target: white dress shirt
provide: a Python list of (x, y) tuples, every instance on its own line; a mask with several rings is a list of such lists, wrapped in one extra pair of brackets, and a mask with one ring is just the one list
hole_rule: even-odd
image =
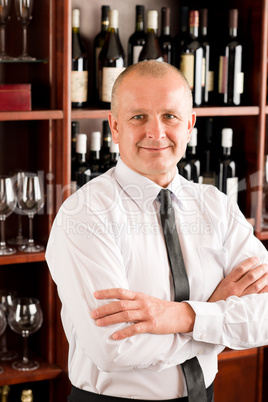
[(190, 286), (190, 303), (197, 314), (193, 332), (188, 334), (181, 333), (166, 335), (142, 334), (120, 341), (113, 340), (111, 336), (116, 330), (130, 324), (119, 324), (106, 327), (98, 327), (90, 316), (91, 311), (108, 301), (95, 300), (93, 292), (101, 289), (123, 287), (167, 300), (173, 300), (174, 295), (172, 279), (159, 216), (159, 203), (156, 199), (161, 187), (130, 169), (120, 159), (117, 166), (101, 176), (88, 183), (64, 202), (53, 224), (47, 248), (46, 257), (53, 279), (57, 285), (62, 307), (61, 317), (69, 345), (69, 377), (74, 386), (96, 393), (128, 398), (157, 400), (181, 397), (187, 394), (180, 366), (185, 360), (197, 356), (202, 367), (207, 388), (212, 382), (217, 372), (217, 356), (225, 346), (237, 349), (249, 348), (268, 344), (268, 294), (233, 297), (214, 303), (206, 302), (218, 284), (238, 263), (251, 256), (259, 256), (261, 261), (268, 263), (268, 254), (261, 242), (254, 237), (252, 228), (238, 209), (237, 205), (214, 187), (190, 183), (177, 174), (168, 187), (173, 193), (172, 197), (176, 216), (176, 221)]

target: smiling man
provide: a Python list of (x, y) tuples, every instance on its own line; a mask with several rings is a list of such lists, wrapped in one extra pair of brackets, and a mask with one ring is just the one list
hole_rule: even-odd
[[(192, 95), (187, 82), (178, 70), (167, 64), (151, 60), (139, 63), (128, 68), (119, 76), (113, 88), (112, 107), (109, 120), (114, 142), (119, 143), (120, 159), (116, 167), (88, 183), (65, 201), (54, 222), (47, 247), (46, 258), (62, 303), (62, 321), (69, 344), (69, 376), (73, 387), (68, 402), (126, 402), (131, 399), (139, 401), (190, 401), (182, 367), (186, 361), (197, 358), (203, 374), (206, 401), (213, 402), (213, 382), (217, 372), (217, 355), (226, 347), (241, 349), (268, 344), (268, 254), (262, 243), (254, 237), (252, 228), (247, 222), (235, 203), (214, 187), (190, 183), (178, 174), (176, 165), (184, 153), (195, 122), (195, 114), (192, 110)], [(162, 189), (169, 190), (174, 210), (174, 226), (178, 234), (189, 285), (189, 300), (175, 301), (174, 283), (161, 222), (159, 194)], [(199, 396), (191, 401), (200, 402)]]

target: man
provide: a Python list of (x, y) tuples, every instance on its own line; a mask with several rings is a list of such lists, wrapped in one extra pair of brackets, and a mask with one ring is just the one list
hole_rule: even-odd
[[(116, 167), (86, 185), (64, 202), (53, 225), (47, 249), (46, 258), (62, 302), (62, 321), (69, 344), (69, 376), (73, 387), (69, 401), (100, 401), (132, 399), (165, 401), (179, 398), (187, 402), (187, 389), (181, 367), (184, 362), (196, 356), (202, 369), (209, 402), (213, 400), (213, 383), (217, 370), (217, 356), (226, 346), (239, 349), (268, 344), (268, 284), (267, 251), (254, 236), (252, 229), (235, 204), (214, 187), (190, 183), (178, 175), (176, 165), (184, 153), (195, 122), (190, 88), (180, 72), (168, 64), (155, 61), (145, 61), (130, 67), (121, 74), (114, 85), (109, 120), (114, 142), (119, 144), (120, 159)], [(176, 223), (190, 287), (189, 301), (175, 302), (173, 282), (162, 228), (160, 222), (158, 193), (164, 188), (171, 190)]]

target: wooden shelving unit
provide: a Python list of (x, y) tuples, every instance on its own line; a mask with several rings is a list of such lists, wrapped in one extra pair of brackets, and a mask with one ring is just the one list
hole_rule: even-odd
[[(71, 71), (71, 9), (78, 6), (82, 12), (81, 31), (86, 43), (92, 67), (92, 49), (93, 39), (100, 29), (100, 8), (103, 3), (96, 0), (40, 0), (34, 7), (33, 19), (29, 27), (29, 51), (44, 63), (0, 63), (0, 83), (31, 83), (33, 91), (33, 111), (0, 112), (0, 174), (6, 174), (18, 168), (36, 171), (43, 171), (45, 180), (46, 201), (50, 206), (43, 215), (34, 219), (34, 232), (38, 240), (46, 244), (53, 219), (60, 204), (69, 195), (71, 148), (71, 120), (79, 120), (90, 134), (92, 126), (107, 118), (108, 111), (93, 106), (82, 110), (71, 110), (70, 93)], [(261, 224), (262, 198), (262, 175), (265, 155), (268, 151), (268, 143), (266, 139), (268, 115), (267, 94), (268, 0), (229, 0), (215, 4), (212, 0), (202, 2), (191, 0), (188, 5), (192, 8), (208, 7), (216, 18), (211, 23), (211, 29), (217, 29), (218, 17), (230, 8), (239, 8), (239, 29), (246, 45), (245, 50), (248, 54), (245, 79), (246, 99), (241, 107), (227, 107), (215, 106), (195, 108), (197, 118), (213, 117), (233, 125), (239, 136), (239, 145), (246, 159), (245, 176), (248, 187), (244, 195), (243, 212), (253, 222), (257, 236), (262, 240), (268, 240), (268, 231), (263, 231)], [(0, 379), (0, 385), (6, 384), (10, 385), (31, 382), (42, 383), (46, 380), (50, 402), (66, 401), (70, 385), (67, 378), (67, 359), (68, 347), (60, 321), (60, 304), (55, 287), (46, 265), (44, 252), (27, 255), (19, 252), (11, 256), (0, 257), (0, 282), (2, 287), (15, 288), (19, 294), (27, 294), (39, 298), (44, 312), (44, 324), (32, 338), (31, 348), (41, 362), (40, 368), (35, 372), (23, 373), (12, 370), (9, 363), (0, 364), (5, 369)], [(219, 357), (219, 372), (215, 385), (216, 400), (232, 402), (263, 402), (268, 400), (268, 391), (262, 376), (267, 376), (268, 362), (268, 353), (266, 348), (257, 348), (249, 351), (224, 351)], [(120, 10), (120, 16), (129, 16), (120, 20), (120, 33), (125, 51), (128, 38), (134, 29), (135, 1), (113, 0), (108, 4)], [(6, 29), (7, 51), (15, 56), (21, 52), (21, 27), (17, 21), (13, 4), (11, 18)], [(161, 9), (165, 4), (173, 10), (171, 19), (172, 35), (177, 34), (179, 5), (183, 3), (173, 0), (143, 0), (138, 4), (145, 4), (146, 9)], [(17, 222), (14, 214), (6, 220), (6, 234), (7, 238), (15, 235)], [(20, 348), (20, 339), (13, 334), (10, 339), (10, 346)], [(90, 71), (89, 94), (92, 89), (93, 71)], [(48, 402), (41, 392), (37, 401)], [(27, 235), (28, 223), (26, 219), (22, 226)], [(60, 200), (56, 189), (61, 188)]]

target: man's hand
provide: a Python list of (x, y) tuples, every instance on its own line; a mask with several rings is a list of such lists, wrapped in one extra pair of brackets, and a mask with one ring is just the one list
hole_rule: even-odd
[(195, 314), (192, 308), (186, 303), (181, 303), (162, 300), (145, 294), (117, 288), (113, 289), (101, 290), (94, 293), (94, 296), (98, 299), (119, 299), (115, 301), (98, 308), (91, 313), (91, 317), (96, 320), (97, 326), (106, 326), (121, 323), (133, 323), (132, 325), (113, 334), (113, 339), (120, 340), (135, 335), (143, 333), (166, 334), (181, 332), (186, 333), (192, 331), (195, 318)]
[(259, 257), (252, 257), (244, 261), (234, 268), (230, 274), (219, 283), (219, 284), (208, 300), (210, 302), (215, 302), (221, 300), (226, 300), (230, 296), (234, 295), (240, 297), (246, 295), (260, 293), (268, 293), (268, 264), (259, 264)]

